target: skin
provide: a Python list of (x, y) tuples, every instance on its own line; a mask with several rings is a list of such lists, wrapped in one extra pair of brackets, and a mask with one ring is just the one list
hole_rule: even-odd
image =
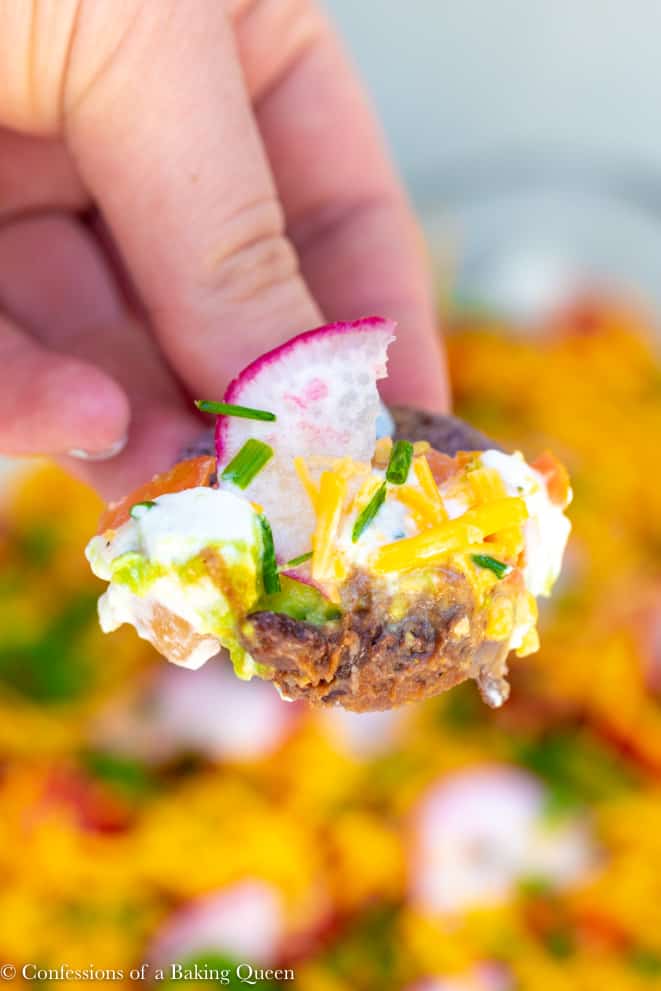
[[(112, 499), (173, 462), (179, 449), (201, 430), (190, 397), (219, 398), (229, 378), (257, 354), (323, 321), (378, 313), (399, 319), (399, 340), (392, 349), (386, 399), (439, 411), (447, 405), (447, 390), (420, 236), (359, 83), (323, 13), (305, 0), (0, 0), (0, 452), (54, 455)], [(72, 448), (107, 459), (92, 461), (66, 456)], [(128, 436), (121, 452), (106, 458)]]

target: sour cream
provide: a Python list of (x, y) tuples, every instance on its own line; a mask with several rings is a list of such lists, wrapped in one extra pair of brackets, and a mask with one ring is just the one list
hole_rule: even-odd
[(95, 536), (87, 546), (86, 555), (94, 574), (111, 584), (99, 600), (99, 619), (103, 632), (110, 632), (125, 623), (133, 625), (141, 637), (149, 641), (154, 608), (158, 605), (186, 621), (201, 638), (184, 662), (186, 666), (196, 668), (218, 652), (225, 631), (232, 626), (231, 608), (220, 589), (206, 572), (183, 581), (180, 570), (207, 548), (222, 547), (223, 562), (255, 571), (261, 552), (257, 513), (248, 500), (228, 491), (205, 487), (197, 487), (181, 492), (161, 495), (154, 500), (154, 505), (136, 508), (134, 515), (113, 533)]
[[(560, 571), (564, 552), (571, 526), (561, 507), (551, 503), (543, 477), (528, 464), (520, 453), (509, 454), (493, 449), (477, 455), (483, 466), (495, 470), (503, 481), (506, 495), (525, 500), (529, 516), (523, 527), (526, 550), (526, 563), (523, 574), (527, 589), (534, 596), (548, 596)], [(379, 547), (397, 540), (415, 535), (419, 529), (409, 509), (397, 497), (395, 488), (390, 487), (385, 501), (373, 520), (356, 543), (352, 539), (353, 517), (345, 519), (337, 538), (337, 547), (345, 562), (353, 566), (369, 568), (369, 559)], [(456, 478), (438, 488), (449, 520), (457, 519), (470, 508), (470, 504)], [(410, 472), (406, 486), (422, 491), (414, 472)], [(385, 471), (373, 470), (374, 479), (381, 482), (385, 477)]]
[(112, 563), (118, 556), (127, 552), (138, 552), (150, 561), (167, 567), (185, 563), (207, 547), (221, 544), (233, 546), (241, 545), (253, 549), (257, 547), (256, 513), (249, 501), (225, 490), (207, 487), (197, 487), (181, 492), (161, 495), (154, 500), (154, 507), (136, 510), (136, 518), (132, 517), (123, 524), (109, 541), (102, 535), (93, 538), (88, 545), (86, 555), (95, 574), (106, 581), (112, 579)]
[(545, 482), (541, 474), (527, 464), (520, 452), (509, 455), (497, 450), (487, 450), (480, 455), (482, 464), (497, 471), (503, 482), (508, 495), (521, 497), (527, 505), (529, 517), (524, 524), (524, 533), (526, 549), (526, 563), (523, 573), (526, 586), (533, 596), (548, 596), (560, 572), (565, 548), (572, 527), (562, 508), (550, 500)]

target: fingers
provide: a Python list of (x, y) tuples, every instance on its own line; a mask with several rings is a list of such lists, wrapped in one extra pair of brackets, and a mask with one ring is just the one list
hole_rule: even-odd
[(86, 193), (72, 166), (69, 156), (63, 144), (58, 140), (32, 137), (0, 128), (0, 220), (22, 212), (48, 208), (80, 210), (87, 206), (88, 201)]
[[(374, 310), (400, 319), (400, 338), (391, 358), (390, 398), (435, 408), (442, 406), (444, 382), (428, 287), (420, 259), (419, 240), (406, 203), (389, 167), (376, 126), (330, 28), (307, 0), (199, 0), (194, 4), (163, 0), (157, 5), (125, 0), (97, 0), (95, 4), (66, 3), (65, 16), (56, 17), (54, 43), (46, 43), (48, 17), (21, 20), (25, 51), (35, 56), (37, 91), (31, 92), (31, 58), (14, 58), (1, 92), (0, 112), (23, 127), (49, 133), (62, 124), (81, 179), (101, 205), (168, 358), (195, 394), (218, 395), (228, 376), (257, 353), (322, 318), (301, 274), (294, 249), (284, 233), (283, 211), (251, 108), (225, 8), (233, 9), (248, 89), (257, 101), (258, 118), (287, 217), (287, 228), (303, 259), (303, 273), (328, 317), (352, 317)], [(14, 19), (25, 9), (8, 7)]]
[(0, 451), (7, 455), (60, 454), (72, 449), (82, 449), (97, 453), (107, 452), (121, 442), (125, 434), (129, 416), (127, 399), (120, 387), (100, 370), (85, 362), (53, 353), (36, 343), (9, 319), (0, 314)]
[[(140, 5), (127, 33), (108, 62), (103, 55), (105, 22), (128, 8), (105, 2), (84, 7), (71, 60), (67, 98), (69, 139), (84, 180), (100, 204), (155, 325), (155, 331), (172, 364), (197, 396), (219, 396), (228, 377), (257, 353), (322, 319), (299, 273), (296, 256), (283, 231), (283, 216), (237, 62), (231, 26), (225, 20), (223, 4), (209, 0), (188, 4), (164, 2)], [(95, 73), (87, 62), (94, 55)]]
[[(282, 4), (282, 0), (262, 0), (237, 19), (237, 30), (249, 82), (257, 99), (257, 117), (287, 217), (289, 233), (299, 252), (304, 277), (328, 319), (353, 317), (374, 312), (394, 317), (399, 321), (398, 340), (392, 350), (386, 392), (391, 400), (442, 411), (447, 402), (447, 386), (422, 241), (407, 202), (389, 164), (382, 139), (361, 88), (328, 22), (307, 3)], [(292, 54), (285, 67), (269, 61), (268, 46), (276, 31), (275, 21), (283, 18), (283, 7), (289, 9), (292, 25), (280, 23), (278, 37), (292, 35)]]
[[(0, 298), (6, 311), (33, 335), (20, 337), (22, 364), (14, 360), (6, 391), (0, 362), (0, 449), (9, 450), (9, 429), (16, 433), (13, 450), (58, 453), (73, 447), (94, 450), (107, 445), (127, 427), (129, 402), (131, 417), (128, 442), (123, 452), (104, 464), (67, 459), (67, 466), (97, 487), (108, 499), (118, 497), (175, 461), (180, 448), (199, 433), (200, 423), (161, 358), (152, 339), (138, 325), (127, 310), (95, 241), (84, 227), (68, 216), (52, 215), (21, 220), (0, 228)], [(41, 375), (38, 386), (28, 389), (18, 423), (12, 416), (13, 403), (21, 402), (26, 389), (23, 381)], [(110, 428), (113, 417), (119, 426)], [(4, 331), (0, 340), (7, 347)]]

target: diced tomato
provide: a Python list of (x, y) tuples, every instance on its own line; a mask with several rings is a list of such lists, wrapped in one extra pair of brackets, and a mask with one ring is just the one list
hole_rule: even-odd
[(562, 507), (567, 506), (570, 490), (570, 480), (566, 467), (547, 449), (530, 465), (543, 476), (545, 480), (549, 497), (553, 503)]
[(62, 767), (52, 769), (45, 782), (43, 792), (38, 803), (31, 810), (31, 816), (34, 821), (58, 809), (66, 809), (74, 816), (80, 828), (85, 831), (108, 833), (116, 833), (124, 830), (129, 826), (132, 814), (129, 805), (109, 787), (102, 782), (91, 778), (74, 768)]
[(144, 484), (127, 496), (116, 502), (108, 505), (99, 522), (99, 534), (111, 529), (116, 529), (129, 519), (131, 508), (134, 504), (151, 500), (163, 494), (183, 491), (195, 487), (207, 485), (216, 468), (216, 458), (211, 456), (199, 456), (179, 463), (167, 472), (153, 476), (151, 481)]
[(457, 461), (453, 458), (432, 448), (423, 453), (428, 462), (433, 478), (437, 485), (441, 484), (453, 475), (457, 473), (458, 469)]
[(594, 947), (600, 947), (607, 950), (623, 950), (630, 943), (630, 935), (616, 919), (611, 917), (597, 905), (587, 905), (579, 907), (576, 920), (578, 931), (584, 942), (588, 942)]

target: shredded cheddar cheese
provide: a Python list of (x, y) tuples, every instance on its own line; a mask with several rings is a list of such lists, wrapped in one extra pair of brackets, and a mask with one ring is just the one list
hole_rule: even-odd
[(483, 552), (508, 561), (514, 563), (518, 561), (520, 555), (524, 548), (525, 542), (523, 531), (519, 525), (506, 528), (498, 532), (497, 538), (490, 538), (486, 544)]
[(423, 493), (409, 485), (404, 485), (393, 488), (393, 495), (410, 510), (418, 527), (422, 529), (439, 524), (439, 515), (437, 506)]
[(456, 522), (462, 521), (483, 531), (485, 536), (489, 536), (507, 528), (517, 526), (524, 522), (529, 517), (525, 501), (521, 498), (515, 497), (505, 497), (468, 511)]
[(319, 494), (319, 490), (313, 481), (305, 461), (302, 457), (294, 457), (293, 461), (296, 472), (300, 481), (306, 492), (315, 511)]
[(375, 467), (384, 468), (387, 466), (392, 448), (392, 439), (388, 437), (377, 439), (374, 454), (372, 459), (372, 463)]
[(470, 472), (467, 477), (472, 491), (474, 501), (476, 505), (481, 505), (504, 497), (506, 493), (504, 484), (498, 472), (491, 468), (479, 468)]
[(317, 517), (315, 530), (312, 539), (313, 548), (312, 567), (312, 576), (315, 580), (322, 581), (334, 578), (334, 543), (338, 532), (347, 490), (347, 482), (339, 473), (326, 471), (321, 475), (315, 508)]
[(376, 552), (371, 562), (374, 571), (382, 573), (409, 570), (417, 567), (433, 565), (446, 558), (448, 554), (459, 551), (475, 540), (480, 539), (481, 534), (472, 527), (458, 521), (453, 521), (437, 527), (431, 528), (413, 537), (402, 539), (383, 546)]
[(351, 503), (350, 512), (358, 514), (368, 504), (370, 500), (382, 483), (381, 479), (377, 477), (369, 476), (363, 483), (356, 494)]
[(514, 627), (515, 617), (515, 605), (513, 600), (508, 597), (500, 596), (492, 601), (489, 611), (485, 631), (485, 635), (488, 640), (503, 641), (509, 638)]
[(448, 554), (459, 551), (482, 540), (487, 536), (522, 522), (527, 518), (526, 502), (519, 498), (505, 498), (467, 512), (455, 520), (446, 522), (412, 537), (386, 544), (377, 551), (372, 560), (373, 570), (383, 573), (411, 569), (435, 564), (446, 558)]
[(429, 464), (425, 456), (414, 458), (413, 465), (414, 471), (418, 481), (426, 497), (435, 508), (436, 516), (436, 522), (440, 523), (447, 520), (447, 514), (437, 485), (432, 474)]
[(540, 641), (538, 632), (534, 627), (529, 629), (525, 635), (521, 644), (515, 651), (516, 657), (524, 657), (537, 652), (540, 646)]

